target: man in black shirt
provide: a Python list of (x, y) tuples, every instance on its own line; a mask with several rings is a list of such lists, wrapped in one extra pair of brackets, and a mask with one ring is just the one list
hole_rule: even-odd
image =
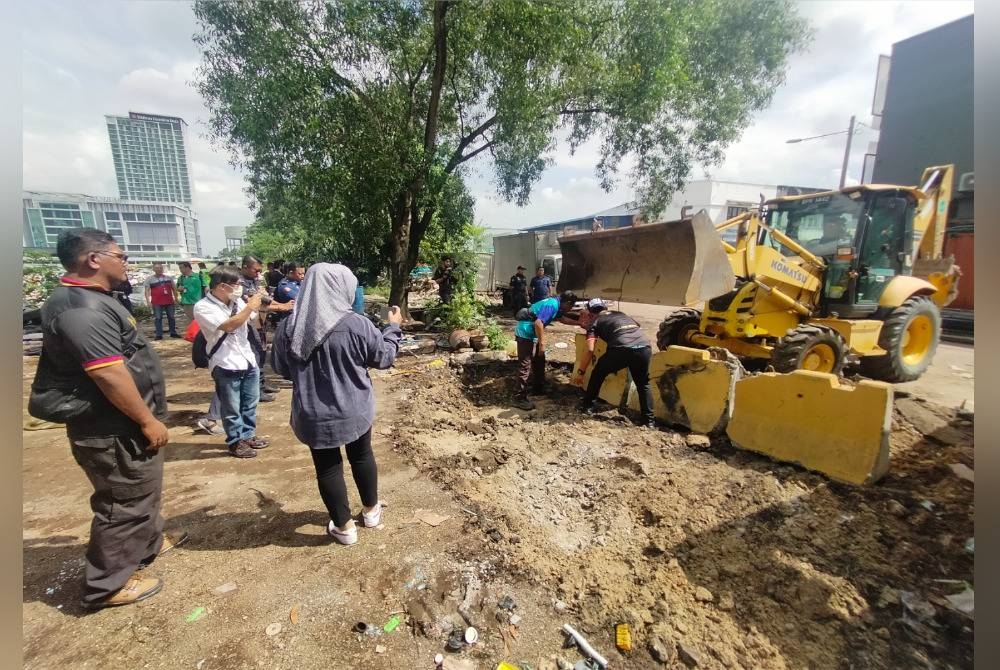
[(160, 508), (163, 470), (162, 448), (170, 438), (162, 420), (166, 414), (165, 385), (159, 359), (127, 310), (110, 293), (126, 278), (127, 258), (110, 234), (89, 227), (64, 230), (57, 240), (57, 255), (67, 272), (42, 308), (43, 346), (29, 401), (29, 413), (38, 418), (65, 423), (74, 458), (83, 469), (95, 490), (89, 501), (94, 514), (86, 556), (84, 606), (91, 609), (131, 604), (152, 596), (162, 588), (162, 581), (138, 570), (187, 539), (186, 534), (176, 539), (165, 536)]
[(587, 368), (591, 364), (597, 338), (604, 340), (608, 346), (606, 352), (598, 361), (591, 375), (580, 409), (587, 413), (592, 412), (595, 400), (606, 377), (627, 367), (637, 388), (640, 406), (641, 424), (650, 428), (655, 428), (651, 391), (649, 385), (649, 367), (652, 355), (650, 343), (642, 333), (639, 324), (632, 318), (620, 312), (607, 310), (606, 304), (599, 298), (590, 299), (577, 324), (586, 330), (588, 349), (573, 377), (574, 383), (580, 384)]
[(438, 284), (440, 302), (447, 304), (452, 298), (454, 290), (454, 286), (458, 283), (458, 279), (454, 276), (453, 271), (452, 259), (446, 256), (441, 259), (441, 264), (435, 272), (431, 279)]
[(515, 312), (523, 308), (528, 306), (527, 285), (527, 279), (524, 273), (526, 268), (519, 265), (516, 270), (516, 274), (512, 276), (509, 283), (511, 299), (511, 304)]

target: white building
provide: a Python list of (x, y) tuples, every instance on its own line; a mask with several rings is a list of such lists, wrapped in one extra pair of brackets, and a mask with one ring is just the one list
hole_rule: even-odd
[(23, 195), (23, 248), (54, 249), (58, 235), (63, 229), (81, 227), (96, 228), (110, 233), (131, 258), (138, 261), (166, 260), (175, 261), (202, 255), (198, 221), (192, 209), (179, 204), (162, 202), (124, 201), (120, 199), (79, 194), (25, 191)]
[[(818, 192), (826, 189), (780, 185), (772, 185), (705, 179), (688, 182), (682, 191), (678, 191), (657, 220), (675, 220), (681, 218), (682, 214), (690, 216), (704, 209), (714, 223), (718, 224), (758, 205), (762, 198), (766, 200), (784, 196)], [(685, 211), (685, 207), (691, 208)]]
[(182, 118), (176, 117), (130, 112), (128, 116), (105, 115), (120, 197), (125, 200), (182, 203), (191, 206), (192, 194), (189, 164), (186, 148), (187, 124)]

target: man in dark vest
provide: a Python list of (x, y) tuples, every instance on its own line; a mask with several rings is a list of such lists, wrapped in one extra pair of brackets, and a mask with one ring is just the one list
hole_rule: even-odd
[(127, 258), (110, 234), (90, 227), (62, 231), (57, 242), (57, 256), (67, 272), (42, 308), (43, 347), (29, 401), (29, 412), (38, 418), (65, 423), (73, 455), (94, 487), (90, 502), (94, 514), (86, 556), (84, 606), (91, 609), (132, 604), (152, 596), (162, 588), (162, 581), (141, 570), (162, 554), (185, 542), (187, 534), (175, 539), (163, 534), (163, 519), (160, 513), (163, 467), (162, 447), (167, 443), (165, 384), (159, 358), (127, 311), (110, 293), (126, 278)]
[(593, 413), (594, 404), (603, 383), (609, 374), (613, 374), (627, 367), (637, 388), (642, 426), (655, 429), (651, 390), (649, 384), (649, 368), (652, 354), (650, 341), (643, 335), (640, 325), (632, 318), (621, 312), (608, 310), (604, 301), (599, 298), (590, 299), (577, 324), (586, 331), (588, 349), (573, 377), (574, 384), (580, 384), (592, 360), (597, 339), (603, 339), (607, 346), (606, 352), (599, 359), (591, 375), (580, 409), (586, 413)]

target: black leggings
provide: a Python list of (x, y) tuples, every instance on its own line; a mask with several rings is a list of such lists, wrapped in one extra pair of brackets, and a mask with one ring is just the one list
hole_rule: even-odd
[[(342, 528), (351, 518), (349, 503), (343, 472), (343, 463), (340, 446), (328, 448), (310, 448), (316, 471), (318, 487), (322, 498), (335, 525)], [(365, 507), (373, 507), (378, 503), (377, 482), (377, 466), (371, 446), (371, 428), (366, 433), (345, 447), (354, 480), (358, 488), (362, 503)]]

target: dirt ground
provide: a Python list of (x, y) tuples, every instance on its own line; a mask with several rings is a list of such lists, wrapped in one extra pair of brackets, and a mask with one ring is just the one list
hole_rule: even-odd
[[(563, 649), (562, 624), (574, 625), (615, 667), (796, 668), (972, 667), (974, 621), (945, 599), (973, 585), (973, 485), (952, 472), (951, 464), (974, 467), (972, 417), (911, 397), (898, 398), (893, 423), (891, 472), (875, 486), (856, 488), (835, 484), (816, 474), (664, 427), (656, 432), (641, 431), (611, 408), (591, 419), (575, 413), (579, 392), (568, 384), (572, 349), (550, 346), (549, 378), (554, 390), (529, 413), (509, 408), (514, 363), (450, 367), (448, 355), (402, 356), (392, 370), (372, 373), (379, 400), (374, 439), (385, 511), (382, 528), (360, 530), (360, 543), (349, 548), (330, 543), (307, 449), (296, 441), (287, 425), (291, 391), (260, 407), (260, 432), (273, 442), (252, 461), (229, 458), (220, 437), (193, 433), (191, 427), (211, 399), (208, 373), (191, 367), (187, 342), (156, 342), (167, 370), (171, 442), (166, 453), (164, 508), (168, 531), (188, 531), (192, 541), (147, 569), (166, 581), (163, 592), (139, 605), (87, 614), (79, 607), (81, 568), (89, 527), (88, 485), (59, 429), (23, 432), (24, 667), (245, 668), (434, 668), (434, 654), (445, 653), (447, 668), (495, 668), (501, 660), (532, 669), (570, 667), (583, 657), (576, 649)], [(444, 651), (449, 634), (472, 624), (480, 640), (456, 653)], [(634, 649), (628, 656), (615, 649), (614, 624), (630, 623)], [(382, 627), (397, 615), (399, 628), (376, 635), (356, 633), (356, 622)], [(572, 328), (556, 326), (552, 342), (571, 343)], [(24, 358), (25, 397), (36, 359)]]

